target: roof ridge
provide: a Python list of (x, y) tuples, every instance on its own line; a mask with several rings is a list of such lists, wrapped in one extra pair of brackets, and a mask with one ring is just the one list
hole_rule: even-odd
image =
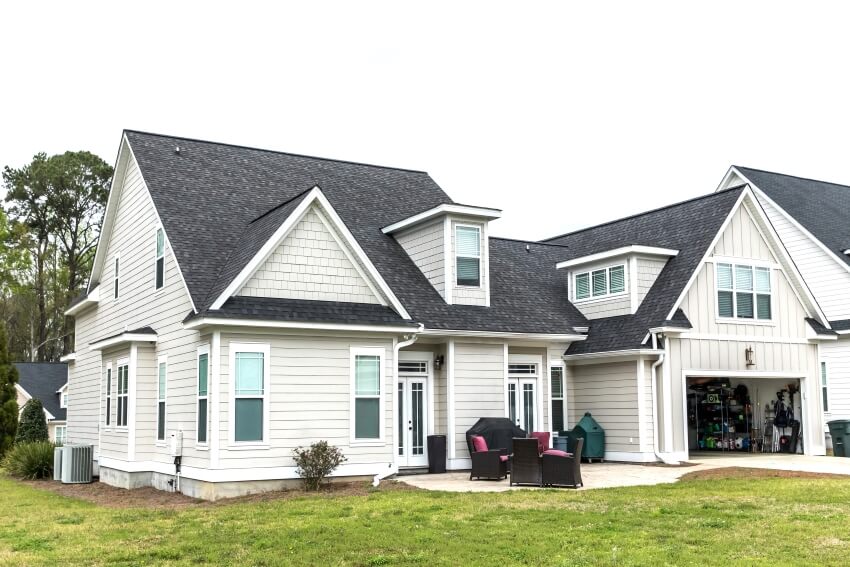
[(399, 167), (387, 166), (361, 162), (301, 154), (238, 144), (206, 140), (182, 136), (171, 135), (132, 129), (124, 129), (124, 133), (132, 133), (163, 138), (168, 138), (200, 143), (236, 148), (269, 153), (307, 159), (339, 163), (367, 167), (429, 175), (426, 171)]
[(741, 184), (719, 191), (702, 195), (682, 201), (663, 206), (636, 214), (630, 215), (588, 227), (565, 233), (541, 240), (540, 243), (546, 243), (551, 240), (573, 235), (590, 230), (636, 218), (668, 209), (684, 205), (704, 199), (710, 198), (730, 192), (740, 190), (747, 186), (747, 184)]
[(744, 166), (733, 165), (733, 167), (740, 170), (741, 169), (785, 177), (795, 178), (800, 180), (826, 184), (850, 189), (850, 185), (806, 177), (782, 173), (766, 170)]
[(319, 187), (315, 182), (311, 187), (280, 203), (279, 203), (268, 210), (264, 212), (249, 222), (248, 225), (250, 225), (265, 217), (283, 207), (293, 202), (303, 196), (314, 188)]

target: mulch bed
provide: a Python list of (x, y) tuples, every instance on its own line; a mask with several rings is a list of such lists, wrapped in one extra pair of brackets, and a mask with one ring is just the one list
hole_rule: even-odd
[(213, 502), (197, 499), (178, 493), (167, 492), (150, 487), (127, 490), (99, 482), (87, 484), (65, 484), (51, 480), (37, 480), (33, 481), (19, 481), (28, 486), (56, 493), (68, 497), (79, 499), (109, 508), (126, 508), (181, 509), (284, 500), (308, 497), (323, 498), (345, 496), (364, 496), (378, 492), (420, 490), (399, 481), (383, 480), (378, 487), (373, 487), (370, 482), (334, 482), (324, 487), (318, 493), (299, 490), (273, 491), (220, 500)]
[(808, 479), (835, 479), (850, 480), (847, 475), (823, 473), (753, 468), (739, 467), (725, 467), (721, 468), (704, 470), (687, 473), (681, 477), (680, 481), (726, 480), (749, 480), (779, 478)]

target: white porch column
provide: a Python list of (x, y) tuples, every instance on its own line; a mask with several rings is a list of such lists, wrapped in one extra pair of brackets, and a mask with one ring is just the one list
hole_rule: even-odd
[(454, 339), (450, 338), (447, 343), (446, 358), (447, 394), (447, 423), (448, 459), (456, 459), (456, 442), (455, 419), (455, 393), (454, 389), (455, 371), (455, 344)]

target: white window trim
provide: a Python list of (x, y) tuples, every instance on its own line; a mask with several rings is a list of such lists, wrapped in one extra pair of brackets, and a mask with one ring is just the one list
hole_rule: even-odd
[(120, 261), (120, 254), (116, 254), (113, 260), (112, 294), (113, 294), (112, 300), (117, 302), (121, 296), (121, 286), (120, 273), (122, 269)]
[[(821, 404), (823, 400), (823, 391), (826, 390), (827, 404), (828, 408), (822, 408), (823, 414), (826, 415), (831, 415), (831, 408), (833, 407), (831, 395), (830, 380), (830, 370), (829, 363), (825, 360), (821, 360), (818, 368), (819, 372), (818, 379), (818, 383), (820, 392)], [(824, 374), (827, 382), (824, 385)]]
[[(629, 280), (630, 272), (627, 268), (628, 262), (623, 262), (575, 272), (571, 274), (572, 292), (572, 302), (578, 304), (585, 304), (608, 300), (622, 297), (629, 296), (630, 292)], [(610, 273), (612, 268), (623, 267), (624, 290), (620, 292), (610, 292), (611, 280)], [(602, 295), (593, 295), (593, 273), (602, 270), (606, 271), (606, 293)], [(589, 279), (589, 287), (590, 295), (586, 298), (577, 299), (577, 277), (587, 274)]]
[[(164, 447), (168, 438), (168, 368), (167, 355), (163, 355), (157, 358), (156, 375), (156, 382), (157, 386), (156, 393), (156, 424), (157, 429), (155, 439), (155, 446)], [(160, 402), (164, 403), (164, 411), (163, 438), (159, 439), (158, 434), (159, 406)], [(159, 399), (159, 389), (160, 367), (165, 364), (165, 390), (163, 399)]]
[[(350, 352), (350, 403), (349, 408), (350, 420), (350, 446), (382, 446), (386, 444), (385, 418), (386, 398), (386, 353), (383, 347), (351, 347)], [(359, 439), (355, 437), (355, 418), (356, 394), (356, 356), (379, 356), (379, 362), (379, 437), (375, 439)]]
[[(543, 392), (543, 386), (545, 381), (542, 376), (544, 360), (543, 356), (531, 354), (512, 354), (508, 353), (507, 362), (505, 367), (506, 377), (504, 386), (505, 406), (505, 417), (509, 417), (509, 410), (508, 395), (509, 385), (511, 380), (534, 380), (535, 384), (535, 401), (536, 423), (537, 431), (542, 431), (547, 430), (543, 410), (543, 406), (544, 394), (548, 400), (549, 396)], [(510, 365), (515, 364), (534, 364), (537, 371), (533, 374), (515, 374), (510, 372)], [(520, 403), (522, 391), (518, 388), (517, 393), (518, 398), (516, 403)], [(550, 427), (551, 429), (551, 413), (550, 415)]]
[[(154, 275), (153, 277), (154, 291), (158, 293), (165, 289), (166, 283), (165, 255), (166, 245), (167, 242), (164, 229), (161, 225), (157, 225), (154, 234)], [(157, 270), (157, 265), (160, 258), (163, 260), (163, 269), (162, 286), (158, 288), (156, 286)], [(163, 243), (162, 255), (158, 255), (157, 244), (158, 236), (160, 232), (162, 233)]]
[[(210, 344), (199, 345), (196, 352), (195, 387), (195, 438), (196, 448), (203, 450), (207, 450), (209, 446), (210, 432), (210, 397), (211, 371)], [(198, 424), (200, 400), (207, 399), (207, 416), (206, 441), (202, 442), (198, 440)], [(207, 354), (207, 392), (206, 396), (199, 395), (200, 377), (200, 356)]]
[[(115, 385), (115, 374), (112, 367), (112, 361), (106, 361), (104, 364), (104, 376), (107, 377), (104, 392), (104, 411), (107, 415), (102, 421), (103, 426), (105, 431), (111, 431), (115, 424), (111, 414), (115, 406), (115, 402), (114, 397), (116, 392)], [(105, 402), (109, 399), (109, 403)]]
[[(454, 223), (453, 230), (454, 242), (453, 269), (453, 284), (455, 288), (470, 289), (482, 289), (484, 276), (483, 269), (483, 245), (482, 241), (483, 227), (480, 225), (460, 223)], [(479, 282), (477, 286), (465, 285), (457, 283), (457, 260), (460, 258), (474, 258), (478, 260), (479, 264)], [(478, 256), (461, 256), (458, 252), (458, 239), (457, 232), (458, 228), (466, 228), (475, 229), (478, 233), (479, 245)]]
[[(751, 325), (764, 326), (776, 326), (777, 322), (775, 314), (775, 304), (773, 300), (776, 292), (776, 280), (775, 273), (777, 268), (774, 263), (754, 260), (714, 257), (713, 261), (714, 267), (714, 296), (715, 318), (716, 323), (721, 324)], [(736, 266), (753, 267), (753, 309), (754, 317), (750, 319), (737, 317), (737, 292), (735, 288), (736, 278)], [(766, 295), (755, 290), (755, 268), (769, 268), (770, 290), (771, 312), (771, 319), (757, 319), (757, 295)], [(733, 317), (720, 317), (719, 300), (719, 291), (731, 291), (733, 295)], [(718, 264), (730, 264), (732, 268), (732, 277), (733, 281), (731, 290), (727, 289), (721, 290), (718, 284)], [(751, 293), (743, 289), (741, 293)]]
[(58, 444), (59, 442), (59, 430), (63, 431), (62, 440), (63, 446), (65, 442), (67, 437), (67, 425), (56, 425), (54, 429), (54, 442)]
[(547, 396), (549, 400), (549, 428), (553, 438), (558, 435), (558, 431), (554, 427), (554, 416), (552, 403), (555, 399), (552, 395), (552, 370), (558, 367), (561, 371), (561, 397), (556, 399), (562, 400), (563, 406), (563, 410), (562, 421), (564, 426), (563, 430), (567, 430), (567, 415), (566, 376), (566, 367), (563, 362), (555, 361), (550, 361), (548, 369), (549, 373), (548, 387), (549, 389)]
[[(119, 431), (124, 431), (128, 430), (131, 416), (129, 408), (130, 400), (130, 393), (132, 390), (130, 386), (130, 363), (129, 358), (123, 358), (116, 361), (116, 370), (113, 376), (116, 379), (115, 388), (116, 397), (115, 395), (115, 429)], [(120, 382), (119, 373), (119, 368), (127, 366), (127, 390), (123, 397), (126, 397), (127, 423), (124, 425), (119, 425), (119, 400), (122, 396), (119, 393), (119, 386)]]
[[(269, 435), (270, 431), (270, 395), (271, 385), (270, 362), (270, 343), (242, 343), (230, 342), (229, 347), (230, 398), (229, 403), (229, 450), (250, 449), (270, 449)], [(263, 396), (239, 396), (243, 397), (263, 398), (263, 441), (235, 441), (235, 426), (236, 378), (235, 374), (236, 364), (236, 356), (237, 352), (261, 352), (264, 356)]]
[(63, 389), (60, 393), (60, 408), (66, 409), (67, 407), (67, 398), (68, 394), (66, 389)]

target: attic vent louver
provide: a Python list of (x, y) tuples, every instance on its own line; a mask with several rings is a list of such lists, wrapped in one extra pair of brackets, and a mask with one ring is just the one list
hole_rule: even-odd
[(179, 146), (175, 146), (175, 154), (180, 155), (180, 151), (181, 151)]

